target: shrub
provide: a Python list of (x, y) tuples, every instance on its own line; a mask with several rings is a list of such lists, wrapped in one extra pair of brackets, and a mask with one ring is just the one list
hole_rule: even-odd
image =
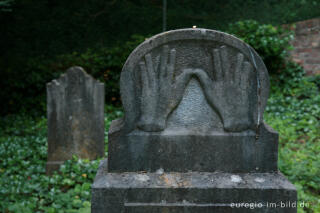
[[(74, 52), (67, 54), (59, 55), (51, 59), (39, 57), (29, 59), (25, 62), (17, 60), (17, 66), (4, 70), (4, 75), (0, 82), (3, 88), (0, 92), (1, 113), (16, 112), (22, 109), (30, 114), (30, 110), (45, 111), (46, 107), (45, 98), (45, 84), (55, 78), (56, 78), (67, 69), (72, 66), (82, 66), (89, 74), (105, 83), (106, 89), (106, 103), (110, 103), (116, 105), (120, 105), (119, 86), (119, 78), (122, 67), (131, 51), (142, 42), (146, 38), (143, 36), (134, 35), (131, 39), (123, 44), (118, 44), (111, 48), (102, 47), (96, 48), (90, 48), (83, 52)], [(290, 47), (289, 42), (293, 37), (291, 33), (279, 27), (264, 24), (262, 25), (255, 21), (241, 21), (230, 25), (228, 32), (233, 34), (242, 39), (256, 49), (264, 61), (270, 73), (274, 76), (272, 80), (274, 84), (281, 85), (288, 78), (301, 78), (300, 72), (300, 68), (293, 64), (286, 62), (287, 52)]]
[(250, 45), (255, 49), (262, 58), (268, 70), (272, 74), (282, 72), (286, 63), (287, 53), (288, 50), (293, 49), (289, 42), (293, 39), (293, 33), (281, 27), (277, 27), (270, 24), (259, 24), (257, 21), (249, 20), (246, 21), (240, 21), (229, 25), (228, 32), (234, 35)]
[(0, 114), (21, 111), (30, 113), (32, 110), (44, 112), (46, 108), (45, 98), (46, 92), (46, 83), (58, 77), (67, 69), (72, 66), (82, 66), (89, 74), (105, 83), (106, 93), (106, 102), (111, 103), (116, 105), (120, 103), (119, 90), (119, 79), (122, 68), (123, 65), (131, 51), (145, 39), (143, 36), (134, 35), (131, 40), (126, 42), (122, 45), (118, 45), (112, 48), (100, 47), (102, 48), (89, 49), (81, 53), (79, 52), (74, 52), (67, 54), (59, 55), (52, 59), (40, 57), (30, 59), (25, 62), (21, 62), (23, 66), (17, 62), (20, 65), (6, 70), (4, 70), (4, 75), (0, 82), (3, 83), (3, 87), (0, 91), (0, 97), (1, 109)]

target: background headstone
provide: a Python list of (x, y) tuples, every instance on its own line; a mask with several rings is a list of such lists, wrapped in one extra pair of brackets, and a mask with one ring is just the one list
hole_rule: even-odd
[(60, 164), (64, 161), (72, 158), (73, 154), (80, 158), (93, 159), (104, 156), (104, 84), (97, 81), (89, 75), (80, 67), (72, 67), (58, 79), (54, 80), (47, 84), (47, 107), (48, 129), (48, 149), (47, 174), (51, 174), (55, 170), (59, 169)]
[(123, 119), (113, 121), (109, 130), (109, 150), (108, 161), (102, 162), (92, 188), (92, 213), (137, 212), (141, 213), (170, 212), (195, 212), (199, 213), (210, 212), (249, 212), (247, 207), (232, 209), (232, 203), (262, 203), (262, 207), (253, 209), (257, 212), (296, 212), (296, 208), (291, 206), (269, 209), (267, 203), (296, 202), (296, 189), (278, 171), (277, 162), (278, 134), (263, 122), (263, 113), (267, 102), (269, 90), (269, 79), (267, 70), (262, 60), (250, 46), (233, 36), (217, 31), (202, 29), (184, 29), (162, 33), (147, 40), (136, 48), (128, 58), (121, 73), (120, 88), (125, 115)]

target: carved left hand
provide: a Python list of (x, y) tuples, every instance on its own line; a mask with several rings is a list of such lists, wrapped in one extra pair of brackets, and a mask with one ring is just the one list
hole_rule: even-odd
[(174, 78), (174, 76), (176, 53), (175, 49), (170, 49), (170, 57), (169, 54), (169, 47), (165, 44), (160, 59), (160, 65), (156, 70), (152, 60), (150, 53), (145, 55), (145, 62), (140, 62), (140, 66), (142, 82), (141, 111), (141, 115), (138, 124), (138, 128), (144, 131), (151, 132), (155, 132), (164, 130), (166, 126), (167, 115), (176, 107), (181, 100), (186, 86), (189, 80), (191, 75), (184, 74)]

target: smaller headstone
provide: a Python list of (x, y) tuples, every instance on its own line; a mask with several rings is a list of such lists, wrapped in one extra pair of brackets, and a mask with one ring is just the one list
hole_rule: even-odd
[(48, 129), (48, 157), (46, 170), (47, 174), (52, 174), (54, 170), (58, 170), (61, 164), (66, 160), (71, 159), (73, 155), (77, 156), (84, 159), (95, 159), (104, 156), (104, 84), (96, 80), (89, 75), (80, 67), (72, 67), (58, 79), (52, 81), (47, 84), (47, 107)]

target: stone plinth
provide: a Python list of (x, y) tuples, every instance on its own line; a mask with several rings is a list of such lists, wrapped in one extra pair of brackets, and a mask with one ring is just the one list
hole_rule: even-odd
[(169, 172), (186, 172), (190, 171), (213, 172), (277, 172), (277, 155), (278, 133), (263, 123), (258, 132), (260, 136), (257, 138), (256, 132), (251, 131), (247, 131), (239, 133), (221, 132), (205, 132), (207, 133), (191, 132), (186, 130), (176, 131), (164, 130), (161, 134), (139, 131), (135, 131), (123, 136), (120, 133), (121, 122), (115, 121), (110, 125), (109, 138), (109, 164), (108, 168), (110, 172), (134, 172), (143, 171), (154, 172), (160, 169)]
[(173, 173), (164, 173), (160, 170), (154, 173), (133, 172), (115, 173), (111, 173), (107, 171), (107, 161), (103, 161), (100, 167), (94, 183), (92, 187), (92, 212), (99, 213), (143, 213), (158, 212), (183, 213), (188, 212), (197, 213), (222, 212), (251, 212), (262, 213), (271, 212), (286, 213), (297, 212), (294, 203), (297, 198), (295, 187), (280, 173), (217, 173), (199, 172)]

